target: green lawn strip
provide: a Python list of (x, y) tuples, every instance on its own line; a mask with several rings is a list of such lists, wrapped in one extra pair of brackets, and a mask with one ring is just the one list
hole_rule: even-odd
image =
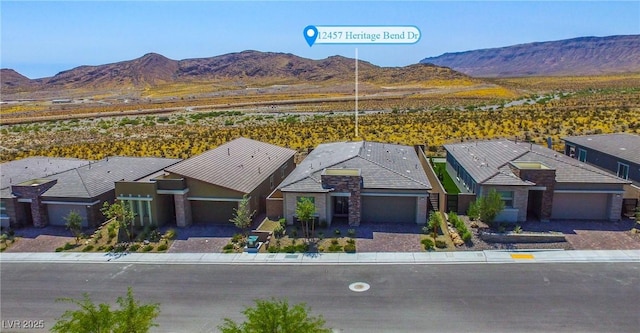
[(455, 183), (449, 174), (446, 170), (446, 163), (434, 163), (434, 169), (437, 177), (440, 173), (443, 179), (440, 180), (443, 186), (448, 194), (456, 194), (460, 193), (460, 191)]

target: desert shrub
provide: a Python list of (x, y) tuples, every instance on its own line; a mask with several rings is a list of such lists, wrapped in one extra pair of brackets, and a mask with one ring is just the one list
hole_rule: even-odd
[(92, 245), (88, 245), (82, 249), (82, 252), (88, 252), (93, 250), (94, 246)]
[(477, 201), (473, 201), (470, 205), (467, 212), (467, 216), (473, 221), (479, 219), (480, 215), (480, 203), (476, 200)]
[(429, 238), (426, 238), (421, 241), (421, 242), (424, 246), (425, 250), (432, 250), (434, 248), (434, 244), (433, 240)]
[(165, 251), (169, 248), (168, 247), (167, 243), (164, 243), (160, 244), (157, 248), (158, 251)]
[(447, 247), (446, 242), (442, 240), (436, 240), (435, 242), (435, 246), (440, 249), (443, 249)]
[(166, 231), (164, 235), (164, 238), (168, 240), (172, 240), (176, 238), (177, 236), (177, 232), (175, 229), (171, 228)]
[(298, 234), (297, 228), (295, 228), (291, 230), (291, 236), (292, 238), (296, 238)]
[(340, 245), (338, 244), (332, 244), (328, 247), (328, 251), (331, 252), (341, 252), (343, 249), (344, 248)]
[(133, 252), (137, 251), (140, 247), (140, 245), (138, 244), (134, 244), (129, 247), (129, 251)]
[(63, 249), (65, 250), (69, 250), (73, 248), (74, 246), (70, 243), (68, 242), (64, 244)]
[(342, 233), (341, 232), (340, 229), (335, 229), (334, 232), (335, 235), (338, 236)]
[(278, 224), (274, 229), (274, 231), (273, 232), (275, 237), (281, 237), (285, 234), (284, 233), (285, 228), (280, 224)]
[(465, 243), (469, 243), (471, 241), (472, 237), (472, 233), (469, 230), (465, 230), (467, 231), (463, 232), (461, 237), (462, 239)]
[(356, 232), (355, 229), (348, 229), (347, 232), (348, 237), (355, 237)]
[(110, 252), (114, 250), (114, 246), (112, 245), (108, 245), (105, 249), (105, 251)]
[(59, 247), (55, 249), (55, 252), (61, 252), (65, 249), (63, 247)]
[(149, 244), (145, 246), (141, 249), (145, 252), (148, 252), (152, 250), (153, 250), (153, 245)]
[(118, 243), (120, 244), (115, 244), (117, 245), (113, 248), (113, 252), (123, 252), (127, 250), (127, 244), (123, 243)]
[(348, 253), (352, 253), (356, 252), (356, 247), (355, 243), (351, 244), (351, 243), (348, 244), (344, 246), (344, 251)]
[(332, 239), (331, 241), (331, 245), (338, 245), (339, 243), (338, 239)]
[(240, 240), (244, 237), (240, 234), (234, 234), (231, 239), (232, 244), (233, 243), (237, 243), (241, 241)]
[(514, 233), (518, 234), (522, 233), (523, 230), (522, 229), (520, 225), (516, 225), (513, 230)]
[(354, 240), (356, 239), (350, 238), (347, 240), (347, 244), (351, 244), (355, 245), (356, 241)]
[(323, 232), (319, 232), (318, 235), (318, 239), (320, 240), (324, 239), (325, 236)]
[(161, 237), (161, 236), (158, 230), (157, 229), (153, 229), (149, 234), (148, 240), (152, 242), (156, 242), (160, 241)]
[(99, 246), (96, 250), (101, 252), (105, 250), (106, 248), (106, 246), (104, 245), (100, 245), (102, 246)]
[(223, 250), (232, 250), (234, 249), (234, 245), (231, 243), (226, 244), (223, 248)]

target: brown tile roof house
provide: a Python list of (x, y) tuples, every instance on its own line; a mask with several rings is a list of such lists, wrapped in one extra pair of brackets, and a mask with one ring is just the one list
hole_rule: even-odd
[[(115, 181), (126, 180), (131, 181), (139, 179), (180, 161), (176, 159), (171, 159), (147, 157), (109, 157), (99, 161), (83, 163), (79, 161), (62, 161), (65, 166), (77, 163), (76, 167), (57, 173), (49, 175), (41, 174), (34, 178), (26, 179), (10, 186), (10, 197), (5, 195), (7, 191), (3, 190), (3, 201), (11, 207), (7, 213), (16, 224), (31, 225), (38, 227), (43, 227), (49, 224), (54, 225), (64, 225), (66, 216), (73, 210), (77, 211), (82, 217), (84, 226), (95, 226), (104, 220), (99, 210), (105, 201), (112, 202), (114, 198)], [(42, 168), (39, 164), (42, 160), (30, 160), (31, 168)], [(36, 174), (29, 174), (30, 178)]]
[(321, 144), (311, 152), (283, 182), (278, 188), (283, 199), (283, 214), (289, 222), (293, 222), (297, 200), (301, 197), (313, 197), (319, 219), (324, 220), (329, 224), (337, 218), (346, 218), (350, 225), (358, 225), (362, 222), (367, 223), (387, 222), (396, 223), (426, 223), (426, 216), (428, 192), (431, 187), (414, 147), (373, 142), (344, 142)]
[(143, 182), (119, 182), (115, 188), (119, 199), (135, 202), (134, 206), (140, 206), (142, 211), (150, 212), (145, 216), (149, 222), (158, 224), (175, 223), (179, 226), (185, 226), (195, 223), (211, 223), (228, 224), (238, 203), (246, 193), (250, 198), (251, 209), (259, 214), (265, 210), (265, 198), (294, 168), (293, 158), (296, 152), (293, 150), (245, 138), (239, 138), (166, 168), (163, 174)]
[(528, 143), (505, 140), (469, 142), (444, 145), (447, 155), (447, 169), (461, 190), (479, 195), (485, 193), (491, 188), (500, 191), (507, 206), (499, 218), (508, 221), (523, 221), (529, 218), (537, 218), (542, 220), (555, 219), (602, 219), (619, 220), (622, 201), (623, 186), (629, 182), (614, 176), (601, 170), (544, 147)]

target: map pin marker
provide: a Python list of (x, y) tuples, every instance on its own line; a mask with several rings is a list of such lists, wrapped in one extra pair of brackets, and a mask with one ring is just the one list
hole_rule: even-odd
[(305, 28), (303, 32), (305, 39), (309, 45), (311, 47), (315, 42), (317, 38), (318, 32), (317, 28), (315, 26), (311, 25)]

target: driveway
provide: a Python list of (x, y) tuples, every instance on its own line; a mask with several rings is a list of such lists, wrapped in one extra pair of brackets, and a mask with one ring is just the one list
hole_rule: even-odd
[(15, 231), (16, 241), (5, 250), (7, 252), (54, 252), (56, 248), (64, 246), (65, 243), (69, 242), (73, 244), (75, 243), (75, 239), (65, 227), (57, 226), (48, 226), (44, 228), (38, 228), (30, 227), (18, 229)]
[(540, 222), (527, 222), (522, 225), (522, 229), (526, 231), (555, 231), (563, 233), (568, 243), (576, 250), (631, 250), (640, 249), (640, 235), (632, 235), (629, 230), (633, 228), (635, 221), (630, 219), (626, 219), (617, 222), (601, 221), (562, 221)]

